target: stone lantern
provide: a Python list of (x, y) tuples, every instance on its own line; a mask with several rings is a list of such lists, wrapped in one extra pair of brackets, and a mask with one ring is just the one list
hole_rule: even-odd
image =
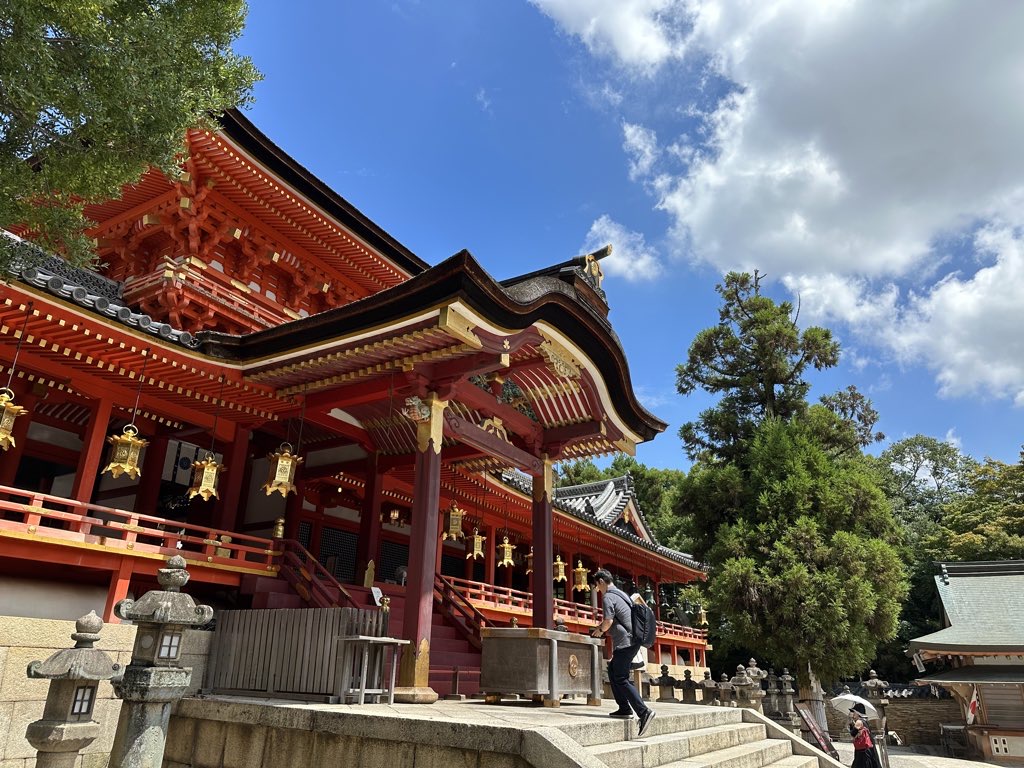
[(42, 719), (30, 723), (26, 732), (26, 739), (38, 752), (35, 765), (39, 768), (71, 768), (79, 757), (79, 752), (93, 742), (100, 733), (100, 725), (92, 719), (99, 681), (119, 679), (123, 671), (106, 653), (94, 647), (104, 622), (92, 612), (76, 621), (76, 632), (71, 635), (76, 644), (74, 648), (61, 650), (44, 661), (33, 661), (28, 665), (27, 674), (30, 678), (51, 679)]
[(190, 685), (192, 669), (179, 666), (185, 630), (209, 623), (214, 613), (210, 606), (196, 604), (190, 596), (179, 591), (189, 579), (184, 558), (174, 555), (167, 562), (167, 568), (158, 570), (158, 581), (163, 589), (148, 592), (138, 600), (125, 599), (116, 604), (114, 612), (120, 618), (138, 626), (130, 664), (125, 670), (123, 678), (114, 685), (115, 692), (124, 701), (109, 764), (111, 768), (161, 768), (171, 706), (184, 695)]

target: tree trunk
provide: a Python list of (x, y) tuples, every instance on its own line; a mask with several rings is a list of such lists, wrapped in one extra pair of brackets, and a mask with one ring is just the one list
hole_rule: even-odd
[(806, 668), (806, 675), (799, 675), (799, 702), (807, 704), (814, 719), (826, 734), (828, 731), (822, 687), (816, 675), (808, 664)]

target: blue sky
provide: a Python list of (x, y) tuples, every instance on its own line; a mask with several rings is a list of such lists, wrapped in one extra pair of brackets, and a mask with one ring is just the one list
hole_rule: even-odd
[(408, 0), (361, 2), (251, 0), (246, 32), (237, 47), (265, 74), (248, 115), (271, 139), (424, 259), (433, 264), (466, 247), (497, 279), (527, 272), (611, 242), (616, 246), (605, 280), (613, 324), (626, 350), (637, 395), (671, 427), (637, 454), (651, 466), (688, 467), (676, 431), (712, 401), (705, 396), (680, 397), (674, 391), (674, 370), (698, 330), (717, 322), (716, 283), (727, 269), (759, 269), (768, 275), (767, 292), (779, 300), (800, 295), (801, 321), (832, 327), (845, 352), (839, 368), (811, 376), (814, 398), (853, 384), (873, 399), (890, 440), (921, 433), (955, 441), (968, 454), (1015, 462), (1024, 438), (1024, 152), (1024, 52), (1017, 33), (1024, 28), (1024, 4), (995, 1), (981, 9), (959, 2), (821, 4), (820, 0)]

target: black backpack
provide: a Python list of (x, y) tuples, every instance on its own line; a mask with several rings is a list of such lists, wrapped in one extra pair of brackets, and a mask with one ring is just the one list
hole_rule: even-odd
[(656, 618), (652, 609), (645, 603), (637, 603), (626, 597), (631, 612), (631, 627), (627, 627), (630, 631), (633, 643), (638, 644), (646, 648), (651, 648), (656, 642)]

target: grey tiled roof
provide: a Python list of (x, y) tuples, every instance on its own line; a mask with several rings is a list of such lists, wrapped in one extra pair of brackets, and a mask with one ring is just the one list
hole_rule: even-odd
[[(617, 478), (581, 485), (556, 488), (553, 506), (562, 511), (612, 533), (626, 541), (642, 547), (674, 561), (698, 570), (707, 571), (707, 566), (694, 559), (691, 555), (673, 550), (658, 543), (645, 518), (636, 497), (631, 478), (628, 474)], [(642, 537), (631, 531), (615, 524), (631, 499), (637, 514), (636, 519), (649, 538)], [(500, 478), (504, 483), (525, 493), (531, 493), (532, 482), (529, 477), (517, 471), (506, 470), (500, 473)]]
[(0, 230), (5, 237), (17, 241), (15, 248), (20, 263), (16, 262), (10, 270), (14, 278), (121, 324), (190, 349), (198, 345), (191, 333), (175, 328), (169, 324), (155, 321), (148, 315), (136, 312), (126, 305), (122, 298), (122, 284), (108, 279), (87, 270), (73, 267), (61, 258), (46, 253), (8, 232)]
[(940, 563), (942, 574), (934, 578), (950, 626), (937, 632), (914, 639), (909, 644), (911, 650), (925, 650), (955, 653), (967, 652), (1024, 653), (1024, 574), (1024, 560), (976, 563)]

